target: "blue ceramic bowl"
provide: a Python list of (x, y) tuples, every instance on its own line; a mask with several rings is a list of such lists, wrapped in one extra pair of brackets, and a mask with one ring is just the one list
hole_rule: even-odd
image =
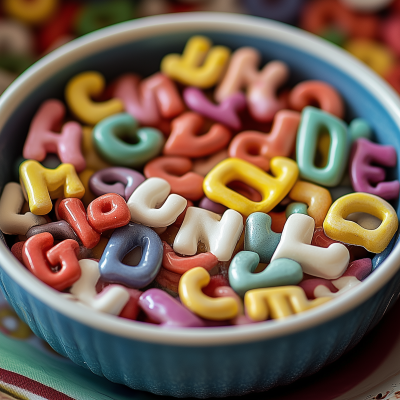
[[(58, 352), (84, 367), (112, 381), (125, 384), (133, 388), (164, 395), (201, 397), (239, 395), (255, 391), (264, 391), (278, 385), (288, 384), (299, 378), (313, 373), (336, 359), (353, 346), (376, 324), (399, 295), (400, 283), (400, 246), (395, 246), (390, 255), (384, 254), (378, 261), (379, 266), (364, 283), (326, 305), (286, 319), (236, 327), (176, 329), (164, 330), (156, 326), (129, 321), (87, 310), (63, 298), (55, 291), (38, 280), (16, 261), (6, 246), (0, 243), (0, 285), (7, 299), (37, 335), (43, 338)], [(125, 23), (99, 31), (69, 43), (38, 62), (13, 83), (0, 99), (0, 188), (13, 177), (13, 161), (20, 155), (30, 121), (41, 103), (51, 97), (62, 98), (66, 82), (77, 73), (88, 70), (99, 70), (109, 80), (124, 72), (133, 71), (145, 76), (156, 72), (164, 55), (173, 52), (181, 52), (187, 39), (195, 34), (205, 34), (215, 43), (235, 49), (242, 46), (253, 46), (261, 52), (264, 63), (273, 59), (283, 60), (290, 66), (292, 83), (308, 79), (319, 79), (330, 83), (341, 93), (346, 104), (346, 117), (348, 121), (357, 116), (364, 118), (371, 124), (376, 140), (383, 144), (391, 144), (400, 152), (400, 102), (392, 90), (378, 77), (342, 50), (298, 29), (267, 20), (238, 15), (196, 13), (153, 17)], [(391, 173), (395, 178), (399, 175), (398, 167)]]

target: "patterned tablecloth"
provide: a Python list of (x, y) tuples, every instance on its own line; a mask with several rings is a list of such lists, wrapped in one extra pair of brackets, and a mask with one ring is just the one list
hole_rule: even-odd
[[(89, 400), (158, 399), (158, 396), (132, 390), (122, 385), (115, 384), (95, 375), (57, 354), (44, 342), (33, 335), (27, 325), (20, 321), (15, 313), (8, 305), (0, 292), (0, 400), (12, 398), (23, 399), (46, 399), (55, 400), (74, 399)], [(336, 362), (326, 367), (317, 374), (299, 381), (287, 387), (274, 389), (266, 393), (249, 395), (240, 398), (246, 400), (254, 399), (273, 400), (341, 400), (400, 399), (400, 325), (398, 321), (400, 314), (400, 300), (388, 313), (373, 331), (363, 339), (361, 343)], [(275, 8), (274, 2), (251, 1), (223, 0), (182, 2), (161, 0), (142, 0), (135, 2), (120, 2), (129, 12), (110, 16), (110, 23), (143, 16), (170, 12), (203, 10), (239, 12), (265, 14), (267, 8)], [(95, 13), (97, 8), (108, 7), (108, 3), (116, 4), (110, 0), (99, 2), (94, 1), (81, 2), (72, 2), (64, 0), (51, 18), (57, 19), (65, 15), (66, 9), (71, 14), (69, 26), (65, 26), (66, 33), (47, 43), (55, 25), (51, 21), (43, 23), (43, 33), (36, 28), (25, 32), (28, 41), (40, 40), (34, 47), (39, 52), (34, 56), (27, 54), (28, 64), (59, 45), (85, 33), (76, 29), (78, 25), (73, 18), (78, 18), (80, 9)], [(387, 47), (377, 47), (375, 41), (371, 50), (382, 56), (382, 51), (389, 52), (389, 59), (393, 66), (393, 70), (380, 74), (400, 91), (400, 86), (398, 78), (400, 69), (400, 54), (395, 53)], [(370, 17), (376, 19), (376, 26), (386, 26), (388, 22), (397, 23), (388, 17), (400, 11), (400, 0), (393, 1), (393, 7)], [(335, 23), (331, 33), (324, 35), (338, 44), (346, 45), (348, 32), (337, 32)], [(0, 94), (14, 77), (14, 72), (6, 82), (0, 83), (5, 87), (0, 88)], [(353, 1), (342, 1), (342, 3), (362, 3)], [(383, 64), (371, 62), (372, 67)], [(366, 61), (370, 62), (372, 57), (366, 57)], [(357, 23), (359, 17), (353, 17)], [(17, 28), (25, 30), (25, 26)], [(4, 10), (2, 9), (2, 23)], [(108, 18), (104, 18), (106, 24)]]
[[(36, 337), (7, 304), (0, 292), (0, 400), (3, 400), (2, 392), (7, 393), (4, 398), (63, 400), (70, 399), (89, 400), (123, 400), (127, 399), (148, 400), (157, 400), (158, 396), (132, 390), (122, 385), (114, 384), (74, 364), (56, 353), (44, 342)], [(400, 326), (398, 322), (400, 315), (400, 301), (386, 315), (377, 328), (364, 338), (358, 346), (339, 360), (311, 377), (303, 379), (290, 386), (273, 390), (267, 393), (252, 394), (242, 398), (246, 400), (254, 399), (277, 400), (348, 400), (393, 399), (400, 398), (400, 392), (396, 398), (396, 393), (400, 388)]]

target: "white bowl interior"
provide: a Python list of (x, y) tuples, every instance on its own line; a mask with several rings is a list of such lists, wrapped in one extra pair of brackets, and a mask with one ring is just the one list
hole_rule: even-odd
[[(8, 120), (22, 101), (32, 96), (37, 88), (56, 73), (70, 66), (79, 65), (82, 59), (114, 47), (148, 38), (161, 37), (168, 34), (187, 32), (218, 32), (222, 34), (240, 33), (246, 43), (252, 37), (273, 41), (278, 44), (294, 47), (333, 66), (365, 88), (387, 111), (396, 127), (400, 127), (400, 101), (392, 89), (366, 67), (342, 50), (307, 33), (282, 24), (253, 17), (215, 13), (193, 13), (152, 17), (116, 25), (91, 34), (67, 44), (40, 60), (13, 83), (0, 98), (0, 130), (5, 129)], [(158, 326), (126, 320), (97, 312), (90, 312), (85, 308), (63, 298), (57, 292), (38, 280), (17, 261), (4, 244), (0, 243), (0, 264), (9, 276), (39, 300), (63, 314), (82, 323), (115, 335), (147, 341), (180, 345), (213, 345), (235, 343), (271, 338), (310, 328), (347, 312), (368, 299), (384, 285), (395, 274), (400, 264), (400, 246), (396, 247), (382, 265), (360, 285), (327, 304), (304, 313), (283, 320), (240, 326), (207, 329), (201, 328), (161, 330)], [(48, 93), (42, 93), (43, 99), (50, 95), (51, 87)], [(4, 175), (0, 180), (1, 186), (5, 184)], [(34, 107), (39, 106), (36, 98)], [(140, 56), (136, 64), (140, 66)]]

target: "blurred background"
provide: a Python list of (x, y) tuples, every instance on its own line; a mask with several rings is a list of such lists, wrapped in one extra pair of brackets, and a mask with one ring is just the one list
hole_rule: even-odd
[[(129, 20), (154, 15), (171, 13), (209, 11), (247, 14), (275, 20), (296, 26), (317, 35), (345, 49), (365, 63), (390, 84), (400, 95), (400, 0), (96, 0), (0, 0), (0, 95), (16, 77), (41, 57), (73, 39), (110, 25)], [(95, 376), (53, 352), (47, 344), (35, 337), (5, 301), (0, 292), (0, 399), (6, 398), (31, 399), (129, 399), (158, 399), (153, 395), (135, 392)], [(328, 367), (313, 377), (302, 381), (284, 390), (274, 391), (262, 395), (263, 399), (348, 399), (354, 396), (340, 395), (360, 382), (353, 392), (360, 393), (369, 388), (369, 392), (357, 398), (374, 399), (393, 398), (400, 387), (400, 376), (398, 362), (386, 362), (385, 368), (376, 369), (387, 355), (377, 348), (373, 357), (368, 355), (374, 343), (390, 343), (389, 349), (399, 348), (394, 354), (400, 354), (400, 340), (381, 332), (393, 332), (400, 310), (400, 304), (392, 311), (393, 319), (387, 317), (380, 332), (375, 330), (358, 346), (334, 365)], [(343, 380), (343, 374), (350, 377), (362, 365), (372, 365), (367, 375), (358, 377), (351, 385)], [(389, 376), (394, 377), (389, 381), (384, 380)]]
[(0, 94), (22, 72), (42, 56), (73, 39), (99, 29), (116, 23), (148, 16), (170, 13), (208, 11), (246, 14), (275, 20), (296, 26), (320, 36), (347, 50), (367, 64), (393, 86), (396, 91), (400, 94), (400, 0), (91, 0), (82, 1), (72, 0), (2, 0), (0, 4)]

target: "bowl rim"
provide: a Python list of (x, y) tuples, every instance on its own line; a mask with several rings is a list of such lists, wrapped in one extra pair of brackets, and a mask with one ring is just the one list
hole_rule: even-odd
[[(147, 17), (114, 25), (86, 35), (62, 46), (38, 61), (13, 82), (0, 98), (0, 132), (9, 117), (18, 105), (19, 101), (30, 93), (56, 71), (80, 59), (117, 45), (166, 33), (174, 33), (197, 30), (219, 32), (239, 32), (244, 35), (268, 39), (297, 48), (332, 65), (361, 84), (374, 95), (386, 109), (396, 123), (400, 128), (400, 100), (394, 90), (372, 71), (345, 51), (309, 33), (288, 25), (258, 17), (224, 13), (197, 12), (164, 15)], [(212, 329), (196, 328), (176, 328), (162, 329), (158, 326), (127, 320), (98, 312), (88, 312), (88, 307), (78, 304), (60, 296), (58, 292), (37, 279), (16, 260), (5, 244), (0, 243), (0, 266), (12, 279), (33, 296), (54, 310), (75, 321), (110, 334), (139, 341), (180, 346), (208, 346), (238, 344), (253, 341), (260, 341), (293, 334), (309, 329), (345, 314), (367, 300), (387, 283), (397, 271), (400, 264), (400, 246), (396, 247), (378, 269), (373, 272), (374, 279), (367, 279), (360, 285), (321, 307), (282, 320), (238, 326), (216, 327)]]

